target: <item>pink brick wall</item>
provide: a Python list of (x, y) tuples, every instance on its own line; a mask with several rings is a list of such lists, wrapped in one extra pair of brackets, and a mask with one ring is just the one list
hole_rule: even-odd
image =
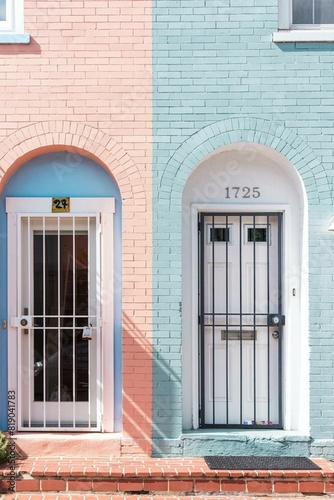
[(64, 146), (92, 157), (111, 172), (119, 186), (123, 201), (123, 403), (123, 453), (150, 452), (151, 422), (151, 247), (151, 178), (152, 149), (151, 140), (152, 107), (151, 84), (151, 0), (91, 0), (49, 1), (25, 0), (25, 31), (32, 36), (30, 46), (0, 45), (0, 164), (1, 190), (11, 173), (29, 158), (44, 152), (60, 149)]

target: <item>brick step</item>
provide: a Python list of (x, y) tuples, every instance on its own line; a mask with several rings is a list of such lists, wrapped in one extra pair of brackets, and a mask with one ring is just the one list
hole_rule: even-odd
[[(47, 493), (56, 492), (67, 495), (71, 492), (85, 494), (106, 494), (118, 496), (128, 495), (141, 497), (153, 495), (155, 499), (160, 495), (170, 498), (176, 495), (202, 497), (208, 494), (212, 500), (213, 496), (236, 495), (266, 495), (328, 495), (334, 493), (334, 464), (323, 459), (313, 459), (321, 468), (321, 470), (259, 470), (255, 471), (251, 470), (210, 470), (202, 458), (176, 459), (160, 459), (148, 458), (132, 459), (112, 458), (108, 460), (94, 459), (80, 459), (32, 458), (15, 463), (16, 485), (16, 493)], [(10, 475), (12, 471), (9, 466), (3, 466), (0, 470), (0, 491), (8, 491), (10, 484)]]
[[(68, 493), (61, 494), (57, 493), (40, 494), (36, 493), (19, 493), (12, 496), (6, 496), (5, 500), (232, 500), (230, 499), (239, 500), (274, 500), (287, 500), (292, 499), (297, 500), (302, 498), (302, 495), (284, 496), (285, 497), (275, 496), (260, 496), (262, 497), (254, 496), (215, 496), (211, 495), (207, 496), (165, 496), (157, 495), (153, 496), (141, 495), (120, 495), (94, 494), (90, 493), (86, 494)], [(319, 496), (307, 496), (307, 500), (319, 500)], [(324, 495), (320, 497), (323, 500), (332, 499), (332, 497)]]
[[(260, 496), (262, 497), (254, 496), (215, 496), (211, 495), (207, 496), (166, 496), (128, 495), (120, 495), (94, 494), (90, 493), (86, 494), (68, 493), (61, 494), (57, 493), (40, 494), (36, 493), (19, 493), (12, 496), (6, 496), (5, 500), (232, 500), (230, 499), (239, 500), (274, 500), (287, 500), (291, 499), (296, 500), (301, 499), (303, 495), (283, 496), (285, 497), (275, 496)], [(307, 496), (307, 500), (319, 500), (319, 496)], [(323, 500), (332, 499), (332, 497), (324, 495), (320, 497)]]

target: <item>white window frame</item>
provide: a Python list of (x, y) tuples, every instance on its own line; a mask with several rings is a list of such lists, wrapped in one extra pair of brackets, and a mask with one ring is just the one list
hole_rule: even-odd
[(23, 33), (23, 0), (6, 0), (6, 20), (0, 22), (0, 33)]
[(292, 25), (292, 4), (293, 0), (278, 0), (278, 31), (273, 34), (273, 42), (334, 42), (334, 24), (328, 25)]
[(25, 33), (24, 32), (24, 0), (6, 0), (6, 19), (0, 22), (0, 44), (30, 44), (30, 35)]

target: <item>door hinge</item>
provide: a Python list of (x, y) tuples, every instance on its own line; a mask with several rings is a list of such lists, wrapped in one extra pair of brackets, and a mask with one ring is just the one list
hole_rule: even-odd
[(198, 325), (201, 325), (201, 315), (199, 315), (198, 318)]
[(198, 220), (198, 232), (201, 232), (201, 222), (202, 221)]

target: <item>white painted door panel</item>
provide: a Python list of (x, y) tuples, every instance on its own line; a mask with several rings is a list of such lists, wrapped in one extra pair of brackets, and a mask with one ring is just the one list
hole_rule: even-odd
[(276, 425), (279, 420), (279, 341), (276, 337), (276, 328), (268, 322), (271, 314), (277, 314), (280, 300), (280, 278), (278, 227), (277, 217), (262, 215), (216, 215), (206, 215), (203, 220), (202, 258), (202, 306), (204, 310), (202, 317), (202, 347), (204, 359), (202, 396), (204, 400), (204, 420), (206, 425)]

